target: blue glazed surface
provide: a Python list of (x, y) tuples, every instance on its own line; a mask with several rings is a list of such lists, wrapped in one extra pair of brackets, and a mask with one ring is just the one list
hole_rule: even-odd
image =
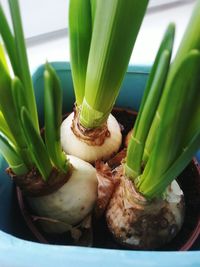
[(118, 267), (176, 267), (180, 266), (183, 267), (200, 267), (200, 252), (143, 252), (129, 251), (111, 250), (87, 248), (46, 245), (45, 245), (24, 241), (11, 236), (0, 231), (0, 266), (3, 267), (65, 267)]
[[(200, 251), (180, 252), (146, 252), (128, 251), (101, 249), (74, 247), (45, 245), (36, 243), (34, 237), (27, 227), (22, 218), (17, 203), (16, 194), (11, 181), (5, 172), (6, 164), (4, 160), (0, 156), (0, 228), (0, 233), (0, 267), (51, 267), (58, 266), (89, 267), (114, 266), (127, 267), (131, 266), (138, 267), (155, 267), (159, 266), (166, 267), (170, 266), (193, 267), (200, 267)], [(137, 110), (139, 106), (149, 72), (150, 68), (145, 66), (139, 67), (130, 66), (127, 71), (119, 97), (117, 98), (116, 105), (118, 106), (130, 108)], [(61, 62), (55, 62), (53, 65), (61, 79), (64, 97), (63, 100), (63, 113), (71, 111), (74, 102), (74, 98), (71, 74), (69, 63)], [(44, 67), (41, 65), (33, 75), (33, 79), (37, 102), (41, 126), (43, 123), (43, 75)], [(199, 244), (195, 246), (198, 250)], [(30, 240), (25, 242), (23, 239)], [(198, 153), (199, 158), (200, 160), (200, 153)]]

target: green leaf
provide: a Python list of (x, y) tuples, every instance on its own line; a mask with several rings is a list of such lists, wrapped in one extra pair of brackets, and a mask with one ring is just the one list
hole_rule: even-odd
[[(161, 187), (163, 183), (163, 191), (166, 187), (166, 181), (162, 181), (162, 176), (171, 166), (176, 160), (185, 148), (185, 133), (188, 128), (190, 128), (190, 123), (191, 109), (193, 112), (193, 104), (198, 93), (200, 81), (199, 71), (200, 73), (200, 52), (194, 50), (189, 53), (178, 69), (171, 82), (165, 90), (162, 99), (161, 103), (163, 107), (159, 109), (163, 111), (160, 114), (160, 124), (154, 149), (151, 153), (150, 158), (147, 164), (147, 170), (144, 171), (140, 178), (139, 187), (140, 192), (143, 192), (146, 196), (146, 190), (147, 192), (151, 186), (156, 191), (156, 187)], [(170, 176), (168, 182), (168, 185), (171, 181)]]
[[(91, 7), (90, 0), (71, 0), (69, 6), (69, 29), (70, 51), (71, 65), (73, 81), (77, 106), (81, 105), (84, 97), (87, 66), (90, 46), (91, 39), (92, 33), (92, 20)], [(95, 1), (92, 2), (95, 3)], [(94, 4), (93, 7), (94, 9)]]
[(191, 107), (190, 116), (190, 127), (189, 127), (186, 129), (183, 142), (183, 145), (185, 148), (190, 141), (199, 128), (200, 124), (200, 115), (199, 117), (200, 111), (200, 90), (196, 95), (193, 104), (193, 110)]
[(151, 126), (153, 120), (161, 97), (169, 69), (174, 37), (174, 33), (175, 29), (173, 24), (170, 24), (166, 32), (162, 41), (159, 49), (153, 66), (150, 75), (145, 91), (137, 118), (131, 138), (129, 144), (127, 154), (126, 164), (125, 165), (126, 175), (134, 180), (136, 178), (141, 174), (142, 164), (145, 164), (147, 160), (144, 162), (142, 162), (145, 147), (147, 151), (147, 135), (149, 138), (149, 133)]
[(37, 168), (45, 181), (47, 181), (52, 170), (52, 165), (49, 158), (46, 148), (40, 135), (39, 135), (37, 130), (33, 124), (28, 111), (23, 107), (21, 110), (21, 115), (24, 131), (26, 136), (27, 142), (31, 156), (32, 157)]
[(80, 123), (87, 128), (93, 128), (98, 127), (105, 122), (113, 106), (119, 91), (125, 73), (127, 68), (134, 44), (142, 22), (148, 2), (148, 0), (137, 1), (135, 0), (110, 0), (108, 1), (97, 1), (96, 6), (92, 37), (88, 62), (86, 78), (85, 93), (80, 116)]
[(15, 46), (15, 42), (14, 37), (12, 33), (5, 15), (1, 3), (0, 6), (0, 22), (1, 20), (0, 27), (0, 33), (4, 42), (12, 67), (15, 74), (15, 75), (19, 75), (19, 71), (18, 64), (17, 56)]
[(7, 139), (15, 145), (16, 145), (15, 139), (14, 138), (12, 134), (4, 117), (2, 112), (0, 110), (0, 132), (2, 132)]
[(48, 64), (46, 64), (46, 69), (44, 73), (44, 81), (45, 85), (44, 100), (45, 124), (45, 141), (48, 153), (50, 158), (53, 163), (60, 171), (67, 172), (68, 168), (66, 157), (61, 147), (60, 138), (60, 127), (62, 120), (62, 91), (60, 82), (53, 68)]
[(22, 128), (18, 110), (15, 104), (15, 102), (13, 96), (13, 90), (12, 88), (13, 84), (11, 79), (0, 59), (0, 74), (1, 72), (0, 79), (0, 109), (7, 124), (11, 133), (9, 135), (5, 133), (7, 137), (13, 137), (15, 140), (14, 144), (15, 143), (18, 148), (22, 158), (26, 166), (30, 168), (32, 167), (32, 164), (30, 160), (30, 157), (27, 150), (27, 145), (25, 136)]
[(14, 79), (12, 81), (12, 91), (13, 99), (15, 106), (17, 114), (19, 118), (19, 122), (21, 119), (21, 109), (23, 106), (26, 107), (26, 100), (25, 96), (23, 92), (24, 92), (23, 84), (21, 82), (18, 77), (14, 77)]
[(98, 0), (90, 0), (91, 5), (91, 9), (92, 21), (92, 28), (93, 28), (95, 16), (97, 6)]
[(28, 171), (27, 167), (21, 159), (21, 157), (17, 152), (13, 145), (13, 144), (10, 143), (7, 138), (0, 133), (0, 151), (7, 162), (8, 162), (9, 166), (16, 175), (25, 175)]
[(196, 1), (196, 3), (194, 7), (192, 15), (188, 24), (181, 42), (177, 52), (176, 56), (172, 65), (172, 71), (175, 72), (184, 59), (185, 55), (186, 55), (192, 50), (196, 50), (194, 49), (200, 50), (200, 32), (199, 28), (200, 22), (200, 1)]
[[(200, 146), (200, 129), (199, 129), (191, 140), (187, 147), (180, 155), (171, 165), (168, 170), (167, 169), (165, 173), (163, 173), (159, 180), (155, 183), (149, 184), (148, 188), (146, 188), (144, 192), (142, 188), (141, 187), (140, 192), (143, 193), (147, 198), (151, 199), (156, 197), (162, 194), (170, 183), (181, 173), (191, 160), (193, 156), (196, 152), (197, 150)], [(163, 182), (161, 184), (160, 180), (161, 181)]]
[[(168, 69), (170, 62), (169, 51), (164, 51), (161, 57), (158, 65), (158, 69), (155, 75), (153, 84), (151, 89), (149, 93), (144, 106), (141, 112), (140, 121), (139, 121), (137, 130), (134, 129), (128, 146), (126, 164), (129, 168), (133, 170), (134, 176), (130, 175), (132, 179), (137, 178), (137, 176), (141, 174), (142, 164), (143, 155), (147, 136), (148, 136), (151, 125), (157, 109), (164, 85)], [(137, 157), (134, 156), (137, 155)]]
[(20, 121), (18, 115), (17, 117), (17, 113), (12, 94), (12, 81), (4, 66), (0, 60), (0, 74), (1, 72), (0, 79), (0, 110), (1, 110), (9, 128), (16, 141), (19, 145), (20, 147), (24, 147), (25, 145), (24, 138), (22, 130), (20, 126)]
[(4, 67), (8, 73), (9, 69), (7, 63), (7, 62), (4, 50), (3, 46), (0, 42), (0, 59), (1, 61), (4, 66)]
[(25, 42), (24, 37), (20, 12), (18, 0), (9, 0), (9, 3), (12, 21), (14, 32), (15, 48), (17, 56), (17, 65), (19, 70), (17, 75), (21, 81), (24, 87), (24, 93), (27, 105), (26, 106), (26, 107), (31, 115), (31, 119), (33, 122), (39, 134), (39, 126), (38, 121), (36, 104), (35, 99), (33, 86), (29, 68)]
[[(137, 131), (138, 126), (143, 109), (150, 91), (152, 91), (152, 86), (156, 86), (160, 87), (160, 91), (162, 92), (163, 87), (164, 87), (168, 72), (172, 53), (172, 51), (174, 43), (175, 29), (175, 25), (172, 23), (170, 23), (164, 35), (154, 61), (147, 83), (142, 100), (141, 104), (140, 105), (140, 110), (138, 114), (137, 119), (134, 126), (134, 131)], [(167, 67), (161, 62), (160, 62), (164, 52), (168, 52), (169, 54), (169, 61), (167, 65)], [(157, 78), (158, 80), (160, 76), (161, 83), (157, 84)]]

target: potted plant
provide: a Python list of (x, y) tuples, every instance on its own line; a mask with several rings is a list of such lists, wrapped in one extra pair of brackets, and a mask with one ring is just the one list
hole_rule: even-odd
[[(51, 84), (53, 83), (52, 80), (55, 81), (56, 79), (55, 73), (53, 73), (53, 71), (48, 65), (46, 68), (47, 73), (45, 79), (46, 82), (45, 83), (47, 88), (51, 88)], [(27, 118), (28, 118), (27, 112), (22, 110), (22, 114), (20, 119), (21, 119), (23, 124), (23, 128), (26, 130), (24, 131), (28, 132), (27, 128), (30, 129), (30, 123), (29, 126), (27, 126), (29, 122)], [(31, 143), (30, 141), (32, 140), (28, 139), (29, 135), (29, 132), (28, 134), (26, 133), (27, 137), (26, 137), (29, 141)], [(6, 144), (5, 140), (2, 139), (4, 143), (5, 144)], [(55, 126), (54, 124), (54, 128), (57, 128)], [(18, 96), (15, 98), (18, 99)], [(47, 98), (45, 97), (45, 99), (49, 99)], [(18, 82), (17, 82), (18, 84), (20, 83)], [(47, 111), (46, 115), (48, 113)], [(53, 161), (52, 158), (51, 160)], [(53, 129), (55, 130), (57, 129)], [(26, 121), (28, 122), (25, 122)]]
[[(186, 35), (171, 66), (169, 68), (170, 56), (172, 50), (174, 27), (170, 25), (159, 50), (151, 72), (136, 121), (128, 143), (127, 154), (125, 159), (120, 168), (115, 170), (115, 179), (120, 178), (120, 184), (113, 194), (107, 208), (106, 216), (109, 227), (116, 239), (124, 245), (149, 249), (155, 248), (171, 240), (181, 228), (184, 218), (184, 197), (183, 193), (175, 179), (184, 169), (200, 146), (199, 123), (199, 100), (198, 91), (200, 64), (200, 56), (198, 48), (198, 42), (191, 42), (192, 37), (190, 32), (186, 32)], [(194, 14), (190, 27), (195, 28), (197, 20)], [(190, 45), (187, 44), (188, 40), (190, 40)]]
[(41, 135), (39, 127), (35, 98), (27, 58), (18, 1), (14, 0), (9, 1), (12, 20), (14, 31), (13, 35), (1, 6), (0, 7), (0, 15), (2, 23), (0, 31), (9, 55), (10, 60), (14, 74), (14, 78), (12, 78), (9, 70), (3, 48), (1, 45), (0, 64), (1, 73), (0, 80), (0, 107), (1, 111), (0, 116), (1, 124), (0, 146), (1, 152), (9, 165), (7, 172), (23, 192), (32, 208), (39, 216), (43, 217), (42, 223), (45, 231), (60, 233), (72, 230), (73, 226), (86, 219), (90, 214), (96, 201), (97, 181), (95, 169), (92, 165), (73, 156), (66, 156), (62, 150), (60, 142), (60, 126), (62, 119), (61, 111), (62, 109), (62, 93), (59, 81), (55, 72), (49, 64), (46, 64), (46, 69), (44, 74), (45, 82), (45, 96), (44, 100), (45, 120), (45, 126), (44, 139)]
[[(76, 99), (74, 112), (63, 121), (61, 128), (61, 142), (64, 150), (67, 154), (71, 154), (89, 162), (93, 163), (97, 160), (109, 158), (118, 151), (122, 140), (120, 128), (115, 118), (110, 114), (120, 89), (120, 88), (139, 29), (143, 19), (148, 2), (147, 0), (139, 1), (132, 0), (124, 1), (109, 1), (105, 4), (103, 1), (78, 0), (69, 2), (69, 33), (72, 75)], [(123, 48), (124, 52), (120, 53)]]

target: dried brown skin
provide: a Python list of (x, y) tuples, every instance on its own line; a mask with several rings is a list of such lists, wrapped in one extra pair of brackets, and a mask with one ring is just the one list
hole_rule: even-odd
[(101, 146), (104, 142), (107, 137), (110, 137), (110, 133), (107, 127), (107, 123), (104, 124), (100, 127), (92, 129), (88, 129), (81, 125), (79, 119), (79, 112), (77, 107), (75, 107), (74, 110), (74, 118), (72, 124), (71, 129), (76, 137), (80, 139), (89, 145), (94, 146)]
[(60, 188), (67, 182), (71, 175), (72, 171), (72, 166), (71, 166), (67, 174), (61, 173), (55, 168), (53, 168), (47, 181), (44, 181), (39, 173), (36, 169), (31, 170), (28, 174), (24, 175), (18, 176), (13, 173), (11, 168), (8, 168), (6, 171), (11, 178), (13, 179), (16, 184), (20, 188), (24, 195), (28, 196), (29, 197), (39, 197), (43, 196), (48, 195), (56, 191)]
[[(119, 170), (117, 174), (120, 176), (120, 183), (113, 195), (106, 210), (106, 218), (108, 226), (116, 241), (127, 247), (141, 249), (154, 249), (159, 247), (168, 242), (175, 237), (180, 228), (173, 213), (171, 212), (168, 201), (162, 200), (155, 200), (150, 203), (141, 195), (135, 190), (132, 182), (123, 175), (122, 170)], [(184, 202), (182, 197), (181, 201), (177, 207), (182, 215), (183, 217), (184, 209)]]
[(100, 218), (104, 213), (115, 189), (119, 184), (120, 181), (118, 177), (114, 175), (115, 171), (115, 170), (121, 163), (125, 157), (126, 155), (126, 149), (123, 149), (105, 163), (102, 161), (96, 161), (95, 166), (97, 174), (98, 184), (98, 194), (96, 203), (95, 208), (95, 217)]
[(103, 215), (112, 196), (112, 195), (116, 188), (119, 184), (120, 180), (119, 177), (115, 176), (114, 174), (116, 171), (116, 169), (121, 163), (124, 159), (126, 155), (126, 149), (122, 149), (121, 151), (117, 153), (114, 157), (112, 157), (105, 163), (102, 161), (96, 161), (95, 166), (97, 175), (98, 183), (98, 194), (96, 203), (95, 208), (95, 215), (98, 219), (99, 218)]
[(101, 161), (97, 161), (95, 167), (96, 167), (98, 183), (98, 194), (96, 203), (95, 208), (95, 216), (98, 218), (102, 216), (105, 211), (110, 200), (115, 189), (119, 182), (119, 180), (118, 179), (114, 179), (114, 177), (112, 173), (112, 169), (110, 168), (108, 164), (105, 164)]

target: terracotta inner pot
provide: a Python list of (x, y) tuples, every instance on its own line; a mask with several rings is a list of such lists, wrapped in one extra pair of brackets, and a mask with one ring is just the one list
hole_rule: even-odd
[[(179, 176), (177, 180), (180, 186), (184, 193), (186, 207), (184, 223), (181, 230), (178, 234), (170, 243), (159, 249), (160, 250), (180, 250), (182, 251), (190, 249), (200, 234), (200, 168), (196, 160), (194, 158), (192, 161)], [(17, 195), (20, 209), (25, 220), (29, 228), (38, 240), (38, 241), (42, 243), (63, 244), (67, 244), (71, 245), (74, 244), (70, 237), (71, 236), (67, 234), (63, 235), (48, 235), (43, 232), (42, 231), (36, 222), (35, 217), (36, 216), (32, 216), (31, 212), (25, 201), (19, 188), (17, 188)], [(86, 241), (88, 238), (88, 234), (90, 235), (89, 240), (93, 239), (92, 246), (102, 248), (125, 249), (115, 242), (112, 237), (107, 228), (104, 217), (101, 219), (96, 221), (94, 218), (92, 233), (86, 233)], [(125, 139), (128, 133), (132, 128), (136, 118), (136, 112), (118, 108), (113, 109), (113, 114), (117, 119), (121, 126), (122, 130), (123, 137), (123, 141), (121, 149), (123, 149), (124, 145)], [(87, 241), (79, 244), (83, 245), (91, 246), (91, 242), (87, 243)]]

